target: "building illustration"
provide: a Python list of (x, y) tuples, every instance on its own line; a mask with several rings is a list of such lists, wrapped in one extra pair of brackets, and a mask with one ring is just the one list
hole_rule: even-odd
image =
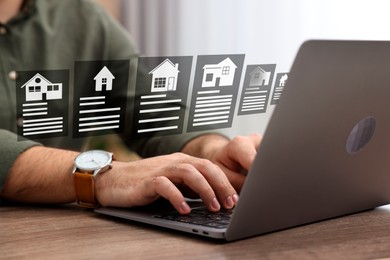
[(21, 86), (21, 88), (25, 88), (25, 93), (26, 101), (36, 101), (47, 100), (62, 99), (62, 83), (53, 83), (48, 80), (40, 74), (36, 73), (31, 79)]
[(254, 64), (252, 65), (248, 65), (246, 69), (245, 77), (241, 91), (240, 103), (239, 104), (238, 115), (245, 115), (261, 113), (265, 113), (269, 102), (270, 94), (276, 67), (276, 64)]
[(245, 54), (226, 54), (222, 55), (201, 55), (197, 56), (196, 67), (192, 91), (190, 108), (188, 117), (187, 132), (219, 129), (224, 128), (228, 128), (232, 126), (240, 82), (241, 75), (245, 58)]
[(203, 73), (202, 87), (230, 86), (233, 85), (233, 82), (235, 74), (237, 67), (234, 63), (230, 58), (227, 58), (217, 64), (206, 64), (203, 68), (204, 72)]
[(148, 73), (152, 75), (151, 92), (156, 92), (175, 91), (177, 87), (178, 72), (179, 73), (180, 72), (178, 68), (179, 64), (178, 63), (174, 64), (168, 59), (166, 59), (151, 71)]
[(280, 78), (279, 83), (279, 87), (284, 87), (286, 83), (286, 82), (288, 79), (288, 74), (285, 74)]
[(95, 82), (95, 91), (110, 91), (112, 90), (113, 80), (115, 77), (111, 72), (105, 65), (94, 78)]
[(38, 71), (18, 71), (18, 77), (16, 80), (16, 113), (17, 117), (16, 126), (18, 136), (16, 140), (21, 141), (27, 140), (25, 138), (32, 140), (44, 138), (55, 138), (68, 135), (68, 116), (69, 94), (69, 70), (40, 70)]
[(250, 81), (249, 86), (265, 86), (269, 84), (270, 80), (271, 72), (268, 72), (263, 69), (259, 66), (258, 66), (249, 74), (250, 78)]
[(270, 104), (272, 105), (276, 105), (281, 97), (282, 93), (283, 92), (288, 80), (289, 75), (288, 72), (286, 73), (277, 73), (274, 86), (273, 91), (271, 102)]
[(123, 133), (125, 125), (126, 100), (129, 77), (130, 60), (91, 60), (89, 61), (75, 61), (74, 70), (73, 112), (72, 121), (73, 126), (72, 131), (73, 138), (78, 138), (97, 135), (104, 135), (112, 132)]

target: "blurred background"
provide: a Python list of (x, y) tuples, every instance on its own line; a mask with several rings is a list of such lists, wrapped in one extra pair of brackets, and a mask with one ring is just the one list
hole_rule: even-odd
[[(206, 54), (246, 54), (244, 66), (252, 64), (277, 64), (276, 72), (288, 72), (299, 47), (306, 39), (353, 39), (376, 40), (390, 40), (390, 1), (384, 0), (365, 1), (359, 0), (256, 0), (95, 0), (101, 4), (129, 31), (141, 52), (146, 56), (162, 56), (185, 55), (195, 56)], [(223, 130), (229, 135), (246, 134), (254, 132), (263, 132), (273, 110), (274, 106), (269, 106), (266, 113), (260, 114), (240, 116), (235, 117), (232, 128)]]

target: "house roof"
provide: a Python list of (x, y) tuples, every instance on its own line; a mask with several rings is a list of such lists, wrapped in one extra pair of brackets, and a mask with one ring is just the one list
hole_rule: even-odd
[(258, 71), (263, 72), (261, 73), (265, 73), (268, 71), (266, 71), (259, 66), (257, 67), (250, 72), (249, 75), (252, 75)]
[(156, 67), (151, 71), (150, 70), (149, 74), (153, 74), (155, 71), (159, 69), (164, 65), (168, 63), (168, 66), (169, 64), (172, 68), (176, 69), (177, 72), (180, 72), (177, 67), (178, 64), (176, 64), (176, 65), (171, 62), (169, 59), (166, 59), (162, 62)]
[(115, 79), (115, 77), (111, 72), (105, 65), (94, 78), (94, 80), (101, 78), (108, 78)]
[(207, 64), (202, 68), (204, 69), (219, 68), (223, 66), (225, 66), (225, 64), (229, 64), (234, 66), (234, 68), (238, 68), (237, 67), (233, 61), (228, 57), (229, 58), (224, 59), (224, 60), (217, 64)]
[(36, 73), (34, 76), (23, 85), (20, 87), (23, 88), (32, 81), (36, 79), (36, 78), (40, 78), (41, 80), (45, 81), (49, 84), (52, 84), (52, 82), (51, 82), (41, 75), (42, 74)]

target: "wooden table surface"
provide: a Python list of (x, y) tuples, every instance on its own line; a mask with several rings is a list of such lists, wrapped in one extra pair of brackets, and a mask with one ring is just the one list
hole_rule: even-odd
[(157, 229), (144, 225), (99, 215), (88, 209), (82, 209), (73, 204), (57, 207), (7, 206), (0, 206), (0, 259), (180, 259), (332, 259), (378, 259), (390, 257), (390, 205), (369, 211), (281, 231), (230, 243), (225, 243), (162, 229)]

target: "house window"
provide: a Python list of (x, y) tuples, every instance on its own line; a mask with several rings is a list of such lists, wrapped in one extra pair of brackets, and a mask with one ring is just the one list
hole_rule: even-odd
[(29, 86), (28, 88), (28, 92), (32, 93), (33, 92), (41, 92), (41, 86)]
[(207, 75), (206, 73), (206, 82), (209, 82), (213, 80), (213, 74), (212, 73), (208, 73)]
[(155, 78), (154, 84), (154, 88), (165, 88), (166, 86), (166, 78)]
[(230, 69), (230, 67), (226, 66), (224, 66), (222, 70), (222, 75), (229, 75)]
[(53, 86), (52, 85), (48, 85), (47, 87), (47, 91), (52, 91), (53, 90)]
[(59, 85), (53, 85), (53, 89), (54, 91), (58, 91), (59, 89)]
[(257, 71), (254, 75), (255, 80), (256, 79), (259, 79), (260, 77), (260, 73), (258, 72)]
[(105, 84), (107, 83), (107, 78), (102, 78), (102, 83)]

